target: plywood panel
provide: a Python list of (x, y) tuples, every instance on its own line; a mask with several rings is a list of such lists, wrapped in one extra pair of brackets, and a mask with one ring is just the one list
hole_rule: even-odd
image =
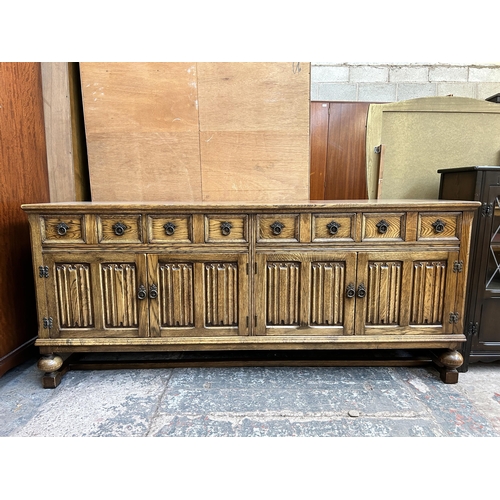
[(310, 65), (306, 63), (198, 63), (199, 108), (200, 118), (200, 144), (203, 190), (203, 199), (207, 201), (272, 201), (309, 200), (309, 107)]
[(126, 134), (92, 134), (89, 156), (89, 162), (93, 165), (91, 173), (93, 201), (201, 201), (201, 175), (199, 161), (199, 135), (187, 132), (183, 133), (159, 132), (152, 134), (131, 131)]
[(381, 199), (414, 198), (437, 199), (440, 179), (437, 169), (476, 165), (494, 165), (500, 163), (500, 105), (475, 99), (456, 97), (431, 97), (380, 105), (374, 104), (370, 105), (367, 130), (367, 179), (369, 198), (375, 198), (378, 179), (378, 165), (381, 157), (373, 152), (376, 146), (384, 144), (384, 163)]
[(278, 201), (282, 199), (309, 200), (309, 107), (310, 63), (81, 63), (81, 70), (92, 199), (96, 201), (196, 201), (201, 199), (217, 201), (240, 200)]
[(309, 105), (310, 65), (306, 63), (198, 63), (198, 76), (200, 111), (200, 131), (298, 131), (303, 133), (309, 126)]
[(201, 132), (200, 139), (203, 162), (203, 200), (208, 201), (292, 201), (307, 200), (309, 196), (308, 169), (308, 137), (302, 134), (292, 133), (287, 137), (288, 144), (283, 144), (283, 135), (278, 132)]
[(201, 197), (201, 179), (199, 145), (196, 63), (81, 63), (81, 74), (92, 199), (96, 201), (168, 200), (199, 201)]

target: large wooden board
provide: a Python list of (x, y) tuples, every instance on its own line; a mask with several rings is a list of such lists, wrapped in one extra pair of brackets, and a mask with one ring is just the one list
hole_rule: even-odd
[(380, 104), (371, 104), (368, 112), (367, 133), (367, 185), (369, 198), (377, 198), (377, 188), (379, 184), (379, 169), (381, 156), (373, 150), (378, 146), (383, 145), (383, 171), (380, 181), (380, 199), (412, 199), (416, 198), (437, 199), (440, 179), (437, 169), (475, 165), (494, 165), (500, 163), (500, 105), (475, 99), (449, 96), (413, 99), (396, 103)]
[(196, 63), (80, 63), (91, 189), (93, 201), (170, 200), (201, 201), (201, 180), (199, 146)]
[(235, 201), (256, 201), (305, 200), (309, 199), (309, 113), (310, 67), (309, 63), (80, 63), (92, 199), (96, 201)]

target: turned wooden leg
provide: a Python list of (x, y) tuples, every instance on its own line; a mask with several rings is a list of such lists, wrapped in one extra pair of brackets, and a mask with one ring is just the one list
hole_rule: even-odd
[(458, 382), (458, 374), (457, 368), (463, 364), (463, 357), (460, 352), (454, 350), (446, 351), (439, 356), (435, 362), (440, 373), (440, 377), (442, 381), (448, 384), (454, 384)]
[(64, 372), (60, 370), (63, 365), (63, 361), (61, 357), (51, 353), (43, 355), (38, 362), (37, 366), (40, 370), (44, 372), (44, 376), (42, 378), (42, 386), (45, 388), (54, 388), (58, 386), (61, 380), (61, 378)]

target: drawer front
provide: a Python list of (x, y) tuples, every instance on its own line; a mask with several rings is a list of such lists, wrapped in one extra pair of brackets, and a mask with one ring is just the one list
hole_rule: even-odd
[(327, 242), (332, 240), (355, 241), (355, 214), (314, 214), (312, 220), (312, 242)]
[(104, 215), (98, 215), (97, 220), (98, 242), (102, 244), (107, 244), (111, 243), (115, 244), (120, 243), (142, 243), (141, 215)]
[(418, 218), (417, 235), (417, 240), (437, 240), (458, 241), (460, 236), (459, 232), (461, 213), (448, 213), (430, 212), (428, 213), (420, 213)]
[(405, 232), (405, 213), (376, 213), (372, 214), (368, 213), (363, 213), (362, 234), (362, 240), (390, 240), (399, 241), (404, 240)]
[(150, 215), (147, 219), (148, 242), (153, 243), (192, 243), (193, 239), (193, 224), (191, 215), (175, 215), (171, 216), (165, 215)]
[(40, 219), (41, 235), (43, 244), (62, 244), (85, 243), (86, 239), (85, 234), (84, 216), (68, 215), (61, 215), (41, 216)]
[(258, 235), (258, 241), (261, 242), (281, 241), (298, 242), (299, 240), (299, 215), (295, 214), (278, 214), (276, 215), (259, 215), (257, 219)]
[(244, 243), (248, 242), (248, 216), (244, 215), (209, 215), (205, 217), (205, 241), (208, 243)]

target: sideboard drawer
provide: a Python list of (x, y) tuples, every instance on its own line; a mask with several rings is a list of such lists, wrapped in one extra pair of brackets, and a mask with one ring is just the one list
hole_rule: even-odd
[(125, 215), (98, 215), (96, 220), (97, 224), (98, 242), (104, 244), (131, 243), (142, 243), (141, 215)]
[(417, 231), (417, 239), (421, 241), (424, 240), (459, 240), (459, 233), (458, 235), (461, 213), (447, 213), (429, 212), (427, 213), (419, 213)]
[(287, 214), (267, 215), (257, 215), (258, 238), (256, 239), (260, 242), (282, 241), (295, 242), (299, 242), (299, 215), (295, 214)]
[(72, 215), (57, 215), (45, 216), (40, 216), (41, 239), (43, 244), (62, 244), (85, 243), (86, 240), (85, 235), (84, 216)]
[(405, 239), (405, 220), (406, 216), (405, 213), (363, 213), (362, 234), (362, 240), (379, 240), (383, 239), (388, 240), (395, 240), (400, 241)]
[(149, 215), (147, 218), (147, 231), (149, 243), (161, 243), (165, 244), (174, 243), (192, 243), (193, 239), (193, 224), (191, 215)]
[(333, 240), (354, 241), (355, 239), (355, 225), (356, 217), (354, 213), (349, 214), (314, 214), (312, 220), (312, 242), (325, 242)]
[(205, 216), (205, 241), (208, 243), (244, 243), (248, 242), (248, 215), (221, 215), (209, 215)]

